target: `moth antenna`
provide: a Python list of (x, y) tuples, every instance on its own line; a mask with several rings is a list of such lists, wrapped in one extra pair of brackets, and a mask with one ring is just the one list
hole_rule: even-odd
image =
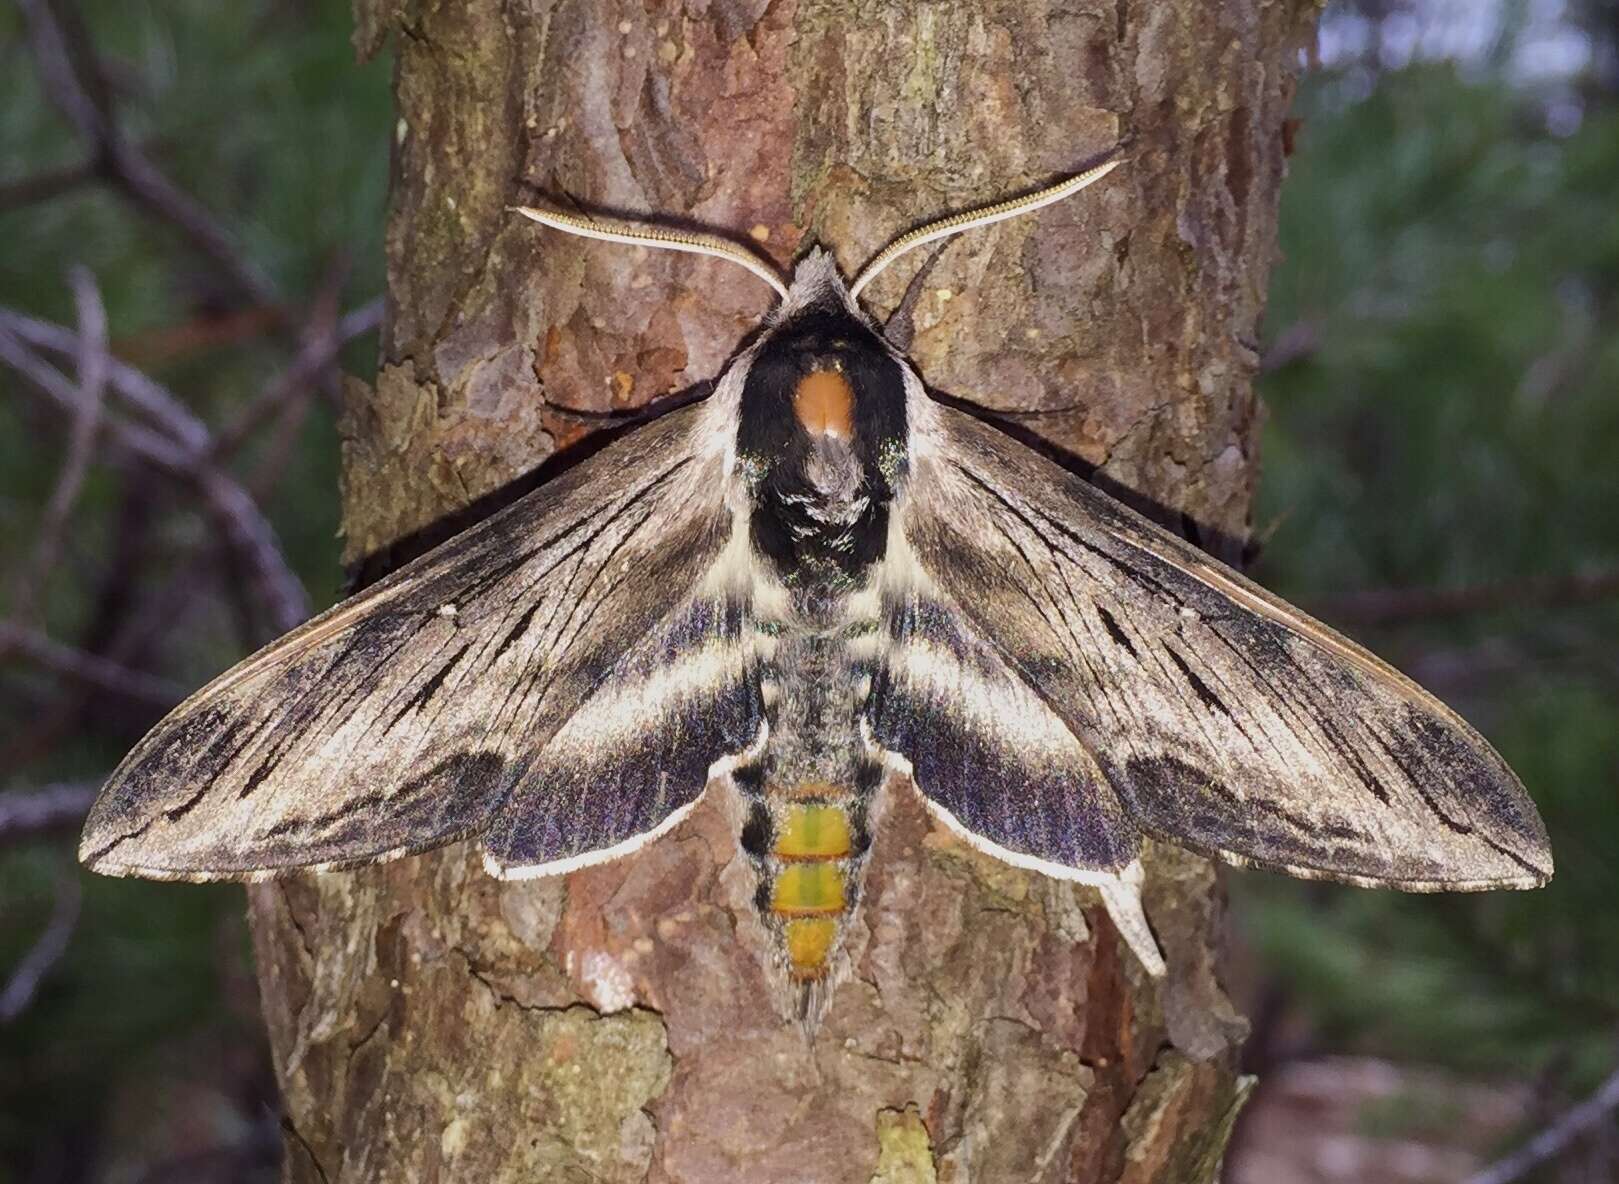
[(884, 337), (901, 353), (908, 354), (915, 336), (915, 308), (923, 292), (927, 277), (947, 248), (947, 244), (939, 244), (924, 260), (914, 273), (899, 304), (884, 325)]
[(1100, 179), (1119, 165), (1125, 162), (1124, 158), (1116, 158), (1095, 166), (1061, 182), (1036, 192), (944, 218), (908, 232), (889, 244), (862, 270), (849, 289), (850, 297), (857, 299), (862, 290), (882, 271), (900, 257), (919, 246), (972, 229), (1015, 217), (1064, 199)]
[(789, 293), (785, 282), (767, 263), (747, 250), (714, 235), (675, 231), (651, 225), (577, 215), (530, 207), (507, 207), (547, 227), (582, 237), (716, 257), (740, 265), (768, 284), (784, 300)]

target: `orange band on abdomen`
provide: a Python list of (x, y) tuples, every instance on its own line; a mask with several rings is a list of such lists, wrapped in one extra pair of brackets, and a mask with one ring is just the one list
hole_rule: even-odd
[(841, 800), (847, 800), (847, 792), (827, 783), (805, 782), (779, 793), (774, 842), (770, 850), (775, 877), (770, 887), (769, 909), (778, 921), (791, 976), (800, 982), (821, 979), (828, 973), (830, 957), (837, 944), (841, 915), (847, 911), (850, 897), (845, 872), (853, 847), (853, 824)]
[(792, 975), (799, 980), (818, 979), (826, 973), (828, 960), (837, 934), (837, 923), (830, 918), (797, 918), (788, 921), (784, 927), (784, 935)]

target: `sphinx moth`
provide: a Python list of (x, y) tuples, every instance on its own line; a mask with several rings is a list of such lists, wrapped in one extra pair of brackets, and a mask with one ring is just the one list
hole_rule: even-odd
[(1106, 174), (1114, 160), (1033, 195), (939, 222), (896, 240), (848, 286), (819, 248), (804, 257), (787, 284), (760, 259), (723, 240), (531, 209), (523, 212), (549, 226), (593, 237), (720, 255), (770, 283), (781, 299), (705, 400), (660, 416), (511, 506), (244, 660), (174, 710), (119, 765), (87, 820), (80, 857), (98, 872), (176, 879), (257, 878), (296, 868), (344, 869), (475, 837), (493, 876), (547, 876), (626, 855), (674, 826), (712, 785), (738, 794), (739, 843), (757, 874), (757, 908), (773, 936), (771, 962), (808, 1014), (824, 1002), (887, 786), (909, 777), (939, 820), (971, 845), (1014, 864), (1096, 886), (1122, 934), (1150, 972), (1164, 969), (1139, 899), (1141, 837), (1148, 834), (1224, 860), (1306, 876), (1420, 891), (1536, 887), (1553, 872), (1547, 837), (1533, 805), (1504, 761), (1457, 715), (1376, 657), (992, 427), (930, 398), (914, 368), (857, 303), (871, 277), (912, 247), (1060, 199)]

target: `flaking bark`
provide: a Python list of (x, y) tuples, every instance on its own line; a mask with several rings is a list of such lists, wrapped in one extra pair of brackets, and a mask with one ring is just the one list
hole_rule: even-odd
[[(827, 244), (850, 274), (891, 235), (921, 220), (1054, 179), (1127, 138), (1130, 165), (1067, 204), (959, 241), (943, 255), (918, 306), (914, 355), (927, 381), (1100, 468), (1104, 481), (1230, 549), (1243, 536), (1254, 474), (1256, 334), (1272, 252), (1293, 61), (1314, 13), (1293, 3), (1121, 0), (1117, 3), (890, 4), (741, 0), (664, 4), (356, 1), (357, 45), (372, 54), (390, 37), (399, 57), (394, 188), (387, 239), (391, 316), (375, 386), (352, 384), (345, 444), (345, 521), (349, 557), (363, 557), (518, 476), (608, 421), (715, 375), (768, 302), (766, 289), (725, 264), (568, 240), (513, 217), (505, 207), (546, 195), (731, 229), (787, 263), (809, 239)], [(745, 926), (747, 895), (730, 818), (707, 806), (637, 856), (553, 882), (496, 883), (465, 846), (359, 873), (291, 878), (250, 890), (263, 997), (287, 1108), (287, 1178), (294, 1181), (836, 1181), (1186, 1181), (1211, 1179), (1242, 1090), (1233, 1066), (1243, 1027), (1216, 980), (1218, 882), (1206, 862), (1162, 847), (1148, 851), (1147, 909), (1170, 964), (1166, 981), (1146, 980), (1087, 891), (994, 863), (937, 832), (904, 794), (879, 831), (846, 980), (814, 1044), (773, 1012)], [(892, 308), (912, 271), (909, 261), (873, 286), (870, 307)]]

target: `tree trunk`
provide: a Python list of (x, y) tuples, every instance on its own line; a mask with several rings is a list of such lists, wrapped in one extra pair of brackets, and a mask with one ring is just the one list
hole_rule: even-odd
[[(507, 212), (535, 195), (573, 195), (589, 208), (656, 213), (749, 235), (784, 264), (812, 239), (832, 247), (847, 274), (908, 225), (1055, 179), (1127, 137), (1129, 165), (1069, 202), (960, 240), (943, 255), (918, 306), (914, 356), (929, 383), (1046, 438), (1209, 538), (1241, 539), (1254, 477), (1256, 332), (1273, 245), (1292, 66), (1313, 14), (1306, 2), (1138, 0), (899, 4), (829, 0), (695, 0), (683, 7), (657, 3), (356, 0), (362, 53), (395, 34), (398, 121), (388, 251), (391, 318), (375, 389), (353, 383), (344, 455), (348, 554), (362, 556), (496, 488), (620, 413), (713, 377), (766, 306), (767, 290), (722, 263), (562, 238)], [(1089, 891), (995, 863), (937, 831), (904, 792), (877, 836), (845, 980), (814, 1043), (775, 1013), (742, 919), (751, 908), (731, 821), (708, 805), (637, 855), (553, 881), (495, 882), (466, 845), (356, 873), (289, 878), (251, 890), (261, 987), (287, 1109), (288, 1179), (299, 1181), (973, 1182), (1211, 1180), (1241, 1093), (1234, 1060), (1244, 1029), (1216, 979), (1219, 890), (1210, 864), (1162, 846), (1147, 852), (1146, 908), (1170, 964), (1166, 980), (1146, 979)], [(873, 286), (871, 307), (892, 307), (913, 267), (907, 262)]]

